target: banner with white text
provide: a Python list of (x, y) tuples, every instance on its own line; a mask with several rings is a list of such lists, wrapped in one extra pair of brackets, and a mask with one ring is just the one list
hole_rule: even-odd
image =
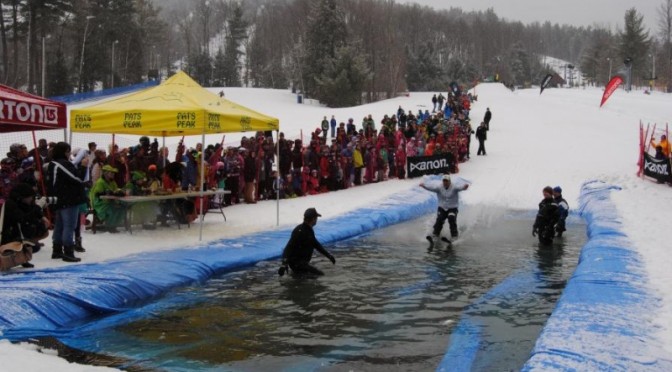
[(427, 156), (407, 157), (407, 173), (409, 178), (419, 177), (425, 175), (455, 173), (455, 159), (452, 153), (451, 153), (434, 156)]
[(656, 159), (647, 153), (644, 153), (644, 175), (655, 179), (660, 182), (672, 182), (671, 172), (671, 168), (669, 159)]

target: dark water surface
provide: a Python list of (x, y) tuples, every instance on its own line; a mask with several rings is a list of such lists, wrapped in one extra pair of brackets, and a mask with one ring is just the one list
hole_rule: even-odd
[(92, 335), (96, 349), (88, 351), (131, 359), (125, 366), (172, 371), (270, 371), (431, 371), (437, 369), (448, 349), (458, 357), (464, 353), (459, 339), (450, 335), (467, 325), (478, 328), (481, 337), (471, 369), (477, 371), (517, 371), (527, 359), (537, 337), (575, 267), (580, 247), (585, 243), (585, 227), (578, 218), (570, 217), (568, 234), (550, 247), (540, 247), (531, 234), (531, 222), (534, 216), (527, 212), (489, 211), (460, 213), (461, 238), (451, 250), (443, 246), (430, 249), (424, 238), (434, 215), (394, 226), (369, 235), (327, 247), (337, 259), (335, 267), (321, 255), (312, 261), (327, 274), (317, 280), (277, 277), (278, 261), (266, 262), (210, 280), (205, 285), (183, 288), (161, 300), (173, 303), (141, 320)]

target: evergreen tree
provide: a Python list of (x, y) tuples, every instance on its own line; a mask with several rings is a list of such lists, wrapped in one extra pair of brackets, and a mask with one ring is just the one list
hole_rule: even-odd
[(347, 32), (344, 14), (342, 10), (337, 4), (336, 0), (320, 0), (313, 7), (309, 18), (306, 39), (306, 50), (304, 62), (303, 79), (307, 95), (314, 96), (321, 100), (320, 90), (317, 81), (318, 78), (322, 77), (327, 65), (334, 64), (331, 60), (335, 58), (337, 49), (345, 45), (347, 40)]
[(187, 71), (190, 76), (202, 86), (211, 86), (211, 80), (213, 72), (212, 63), (210, 56), (204, 51), (197, 54), (193, 54), (188, 58), (187, 65)]
[(517, 42), (512, 47), (510, 55), (510, 62), (509, 60), (513, 83), (519, 85), (525, 85), (525, 83), (529, 83), (531, 78), (531, 72), (530, 59), (527, 51), (521, 42)]
[(625, 12), (625, 26), (620, 35), (620, 54), (623, 59), (632, 58), (632, 77), (634, 81), (650, 77), (650, 73), (648, 69), (648, 64), (646, 63), (647, 55), (651, 42), (648, 34), (643, 25), (643, 16), (639, 14), (635, 8), (631, 8)]
[(225, 79), (227, 67), (226, 62), (225, 55), (222, 49), (220, 48), (217, 53), (214, 60), (214, 77), (213, 86), (225, 86)]
[(328, 60), (321, 76), (316, 79), (321, 93), (320, 100), (329, 107), (345, 107), (357, 105), (361, 103), (362, 94), (365, 83), (370, 79), (370, 72), (365, 59), (354, 46), (345, 46), (337, 49), (334, 58)]
[(54, 61), (50, 60), (47, 64), (47, 73), (46, 96), (56, 96), (69, 94), (73, 92), (73, 85), (69, 78), (68, 70), (66, 64), (62, 51), (57, 51)]
[(441, 68), (438, 63), (438, 59), (431, 43), (423, 43), (419, 48), (416, 55), (407, 47), (408, 63), (407, 83), (410, 90), (417, 91), (433, 91), (442, 89), (446, 86), (445, 81), (441, 80), (442, 74)]
[(224, 62), (222, 73), (222, 77), (225, 85), (237, 87), (241, 85), (241, 76), (240, 72), (241, 66), (240, 58), (243, 54), (240, 50), (241, 44), (247, 35), (247, 23), (243, 18), (243, 12), (240, 4), (236, 4), (231, 17), (228, 21), (228, 33), (226, 39), (226, 45), (224, 55)]

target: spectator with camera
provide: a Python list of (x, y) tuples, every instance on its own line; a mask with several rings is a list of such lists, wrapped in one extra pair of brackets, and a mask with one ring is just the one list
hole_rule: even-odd
[(53, 244), (52, 259), (60, 258), (67, 262), (79, 262), (81, 259), (74, 256), (74, 233), (79, 215), (79, 208), (81, 204), (86, 202), (83, 180), (77, 176), (77, 171), (73, 163), (69, 161), (71, 149), (70, 145), (65, 142), (59, 142), (54, 147), (52, 153), (53, 160), (49, 163), (46, 178), (49, 196), (57, 197), (56, 203), (52, 205), (56, 220), (54, 231), (52, 236)]
[(125, 192), (119, 188), (115, 181), (115, 176), (118, 170), (110, 165), (105, 165), (102, 169), (103, 173), (102, 177), (97, 180), (90, 192), (90, 198), (92, 207), (96, 213), (96, 215), (106, 226), (109, 232), (114, 233), (118, 232), (117, 228), (121, 223), (124, 217), (125, 208), (114, 200), (110, 200), (102, 199), (101, 196), (124, 196)]
[[(1, 244), (17, 241), (30, 241), (33, 245), (33, 253), (39, 251), (42, 245), (39, 241), (48, 237), (49, 220), (43, 215), (42, 208), (35, 203), (36, 192), (30, 185), (24, 183), (20, 183), (11, 190), (9, 198), (5, 201), (5, 217), (3, 223)], [(27, 262), (21, 265), (26, 268), (33, 268), (33, 264)]]

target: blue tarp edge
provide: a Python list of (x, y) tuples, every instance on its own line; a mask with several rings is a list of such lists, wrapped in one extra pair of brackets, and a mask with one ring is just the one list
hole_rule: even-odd
[[(13, 341), (23, 340), (33, 337), (64, 335), (73, 327), (88, 319), (113, 314), (122, 314), (159, 297), (172, 289), (209, 279), (214, 275), (279, 257), (294, 226), (278, 229), (236, 238), (213, 241), (196, 248), (186, 248), (142, 253), (131, 256), (99, 263), (77, 265), (4, 276), (0, 277), (0, 296), (4, 297), (0, 309), (0, 336)], [(325, 244), (333, 243), (434, 212), (436, 208), (436, 198), (434, 194), (416, 187), (410, 190), (395, 194), (374, 206), (361, 208), (332, 219), (326, 218), (320, 221), (315, 230), (319, 240)]]

